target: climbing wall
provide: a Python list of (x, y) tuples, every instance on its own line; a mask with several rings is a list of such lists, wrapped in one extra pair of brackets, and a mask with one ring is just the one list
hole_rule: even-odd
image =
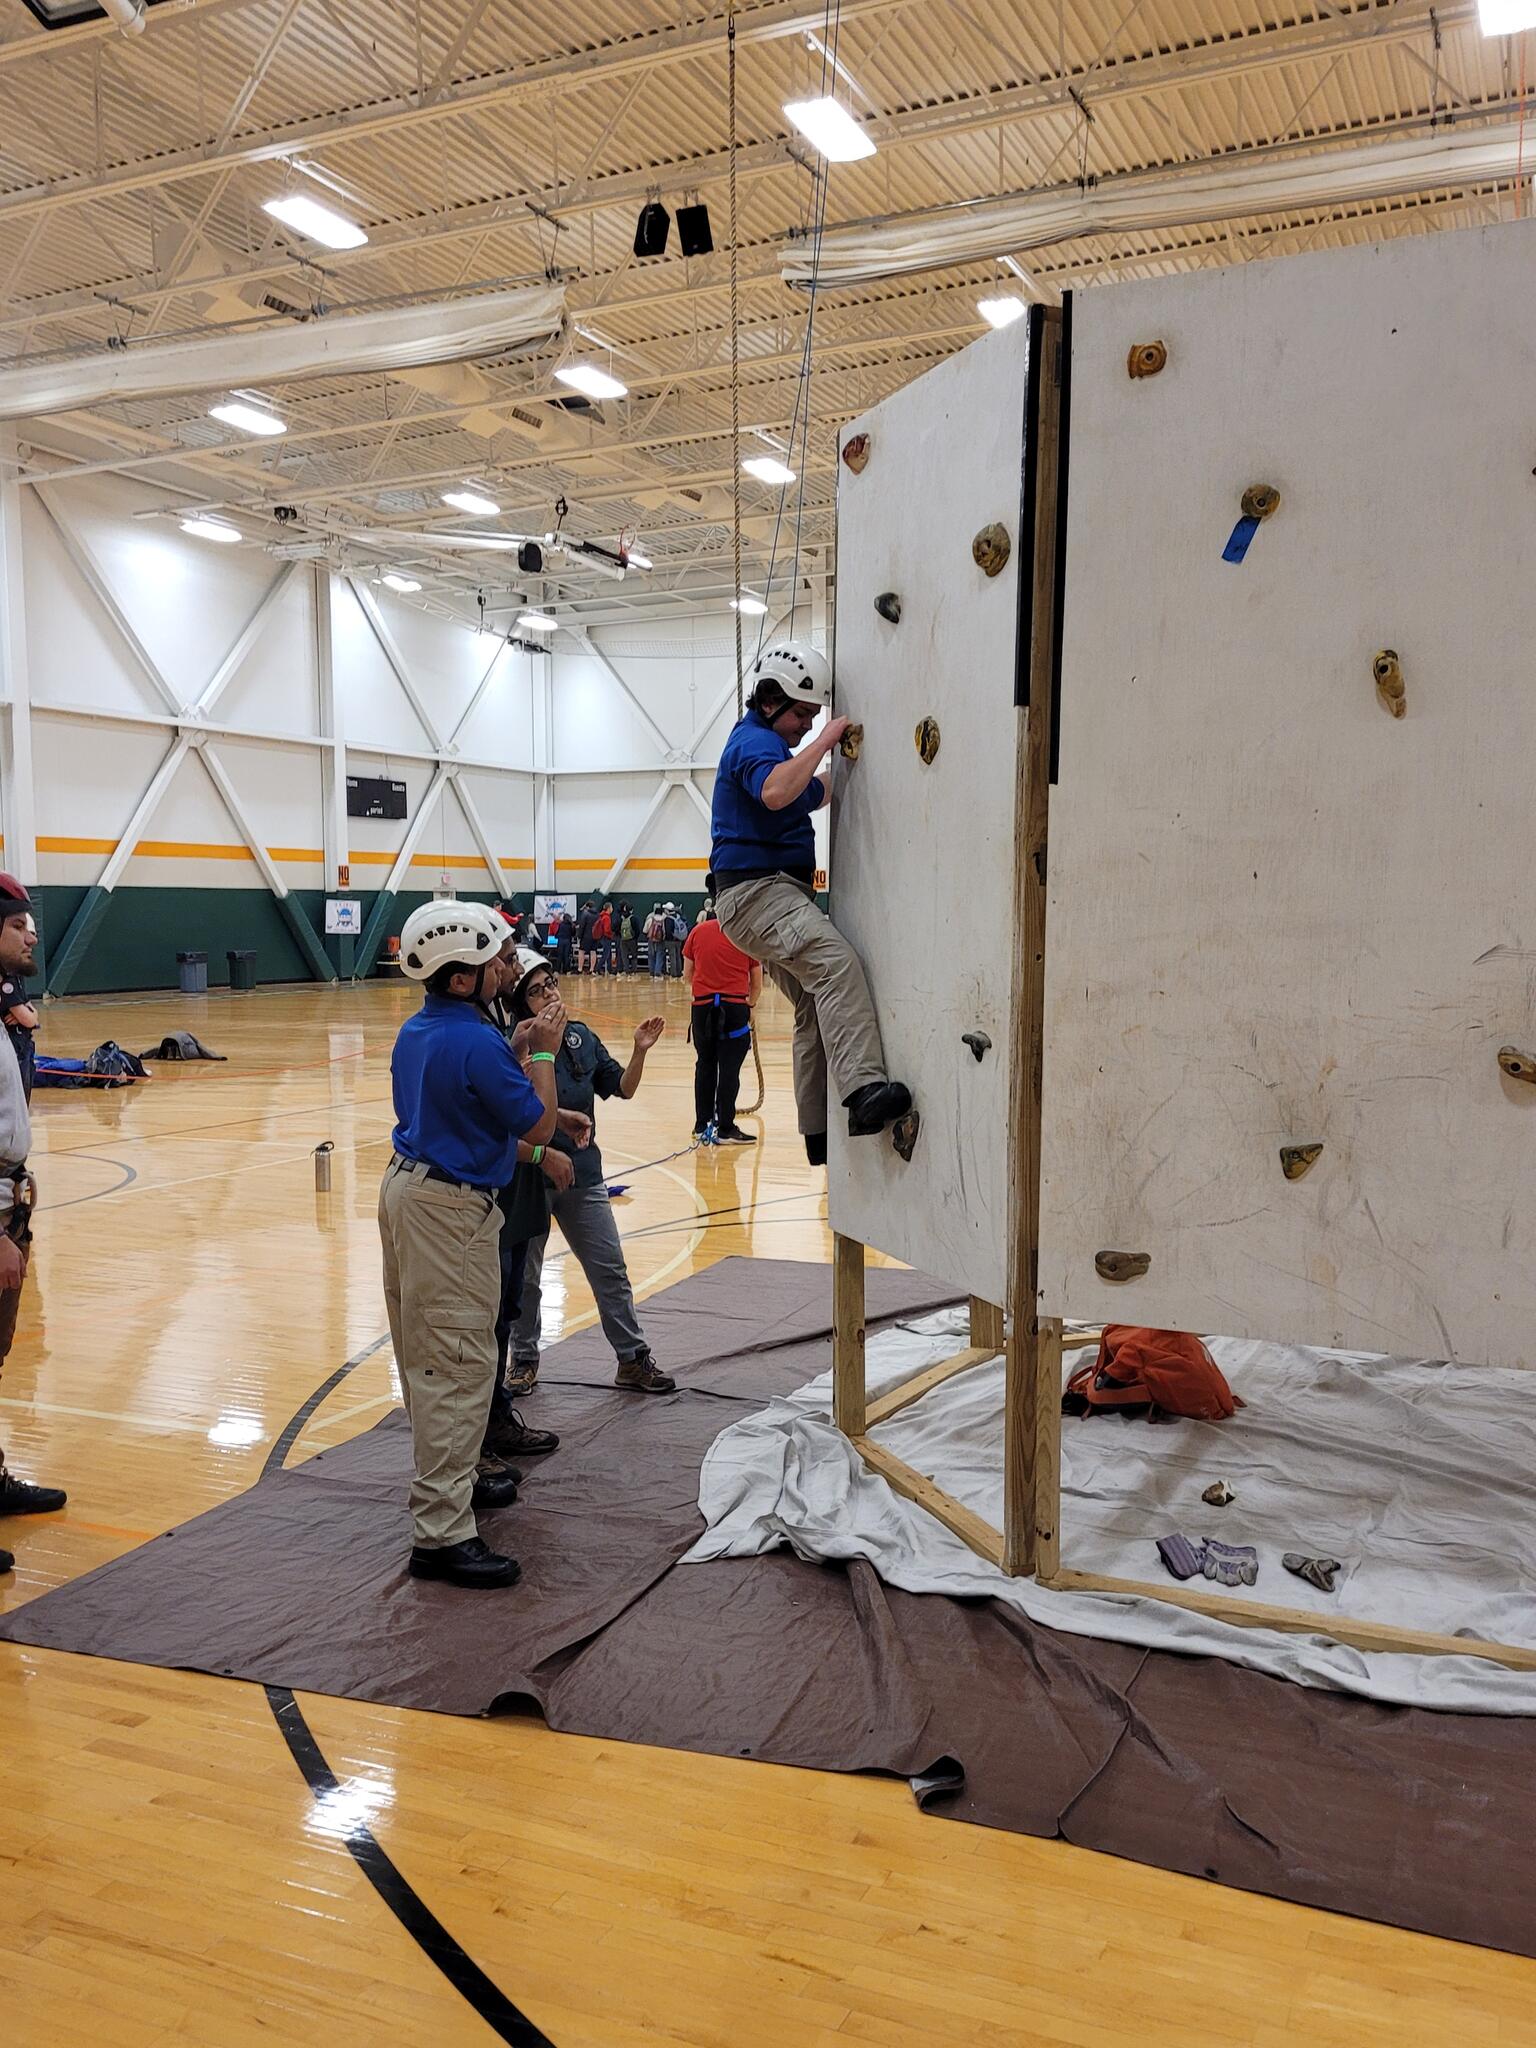
[[(836, 708), (866, 728), (858, 762), (835, 765), (832, 852), (832, 915), (860, 952), (869, 974), (891, 1073), (912, 1087), (923, 1122), (914, 1152), (904, 1163), (887, 1137), (850, 1139), (835, 1107), (830, 1132), (829, 1211), (834, 1229), (997, 1303), (1005, 1300), (1009, 1162), (1008, 1057), (1014, 961), (1013, 828), (1022, 715), (1015, 707), (1024, 429), (1029, 337), (1026, 321), (974, 343), (844, 429), (839, 441)], [(1006, 530), (1011, 554), (994, 576), (973, 559), (973, 538), (994, 522)], [(937, 726), (938, 752), (925, 764), (914, 740), (923, 719)], [(867, 436), (867, 460), (857, 473), (847, 459), (856, 437)], [(963, 1034), (984, 1033), (992, 1047), (977, 1061)], [(877, 611), (876, 598), (899, 602), (899, 622)]]
[[(1051, 792), (1041, 1297), (1045, 1312), (1506, 1365), (1536, 1365), (1536, 1085), (1501, 1070), (1500, 1047), (1536, 1054), (1536, 900), (1529, 865), (1536, 749), (1536, 228), (1520, 224), (1081, 294), (1074, 313), (1059, 781)], [(1280, 494), (1267, 518), (1242, 522), (1242, 493), (1260, 485)], [(1133, 379), (1129, 350), (1164, 343), (1166, 367)], [(1102, 1253), (1148, 1261), (1141, 1278), (1102, 1278)]]

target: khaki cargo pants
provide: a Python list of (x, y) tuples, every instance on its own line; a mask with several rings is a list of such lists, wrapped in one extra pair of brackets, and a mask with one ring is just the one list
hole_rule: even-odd
[(503, 1215), (495, 1198), (474, 1188), (424, 1178), (424, 1168), (394, 1156), (385, 1172), (378, 1209), (388, 1318), (413, 1442), (413, 1477), (410, 1493), (414, 1545), (432, 1549), (471, 1540), (478, 1532), (470, 1503), (497, 1371), (495, 1328), (502, 1290), (498, 1245)]
[(814, 902), (811, 892), (785, 875), (727, 886), (716, 899), (720, 927), (741, 950), (757, 960), (794, 1006), (793, 1063), (798, 1126), (802, 1134), (824, 1133), (828, 1127), (828, 1071), (839, 1103), (867, 1084), (886, 1079), (883, 1047), (867, 980), (858, 954)]

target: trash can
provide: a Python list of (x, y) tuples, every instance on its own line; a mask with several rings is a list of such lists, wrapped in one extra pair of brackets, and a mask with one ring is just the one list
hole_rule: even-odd
[(232, 990), (253, 990), (256, 984), (256, 952), (252, 950), (228, 950), (227, 957), (229, 976), (229, 985)]
[(205, 952), (177, 952), (180, 988), (183, 994), (205, 994), (208, 988), (207, 969), (207, 956)]

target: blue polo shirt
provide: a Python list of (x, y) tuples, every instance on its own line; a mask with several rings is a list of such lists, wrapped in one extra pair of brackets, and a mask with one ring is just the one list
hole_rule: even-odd
[(812, 815), (820, 806), (824, 784), (815, 776), (801, 796), (782, 809), (772, 810), (761, 801), (762, 788), (773, 768), (790, 759), (794, 751), (755, 710), (749, 710), (733, 729), (724, 746), (716, 772), (712, 812), (712, 869), (723, 887), (733, 874), (782, 871), (812, 882), (816, 863)]
[(489, 1018), (470, 1001), (428, 993), (420, 1010), (406, 1021), (397, 1035), (391, 1063), (393, 1098), (397, 1121), (393, 1134), (394, 1149), (404, 1158), (433, 1166), (459, 1180), (494, 1192), (512, 1181), (518, 1140), (538, 1124), (545, 1110), (508, 1044)]

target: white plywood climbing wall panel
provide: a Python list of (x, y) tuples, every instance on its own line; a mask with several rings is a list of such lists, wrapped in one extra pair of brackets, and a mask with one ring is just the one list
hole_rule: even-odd
[[(974, 343), (844, 429), (839, 445), (866, 433), (870, 456), (861, 474), (839, 463), (835, 707), (866, 728), (860, 759), (835, 766), (831, 912), (866, 962), (891, 1073), (912, 1087), (923, 1122), (914, 1156), (904, 1164), (887, 1138), (848, 1139), (845, 1118), (832, 1109), (828, 1209), (835, 1230), (1001, 1304), (1005, 1299), (1009, 1208), (1009, 1050), (1015, 944), (1013, 902), (1015, 788), (1023, 715), (1015, 707), (1020, 573), (1030, 567), (1019, 534), (1029, 338), (1025, 321)], [(990, 578), (972, 557), (973, 536), (994, 521), (1006, 528), (1012, 547), (1006, 566)], [(929, 766), (918, 756), (914, 730), (925, 717), (937, 722), (940, 748)], [(993, 1047), (979, 1062), (962, 1040), (965, 1032), (985, 1033)], [(885, 592), (900, 598), (901, 620), (893, 625), (874, 606)]]
[[(1536, 716), (1536, 228), (1514, 225), (1088, 293), (1075, 306), (1059, 783), (1052, 791), (1044, 1093), (1041, 1296), (1044, 1312), (1509, 1365), (1536, 1365), (1536, 1087), (1505, 1078), (1495, 1055), (1507, 1042), (1536, 1052), (1536, 893), (1530, 875)], [(1282, 494), (1239, 564), (1222, 560), (1247, 485)], [(1399, 655), (1407, 715), (1395, 720), (1377, 699), (1372, 656)], [(1095, 1269), (1103, 1250), (1148, 1254), (1146, 1277), (1109, 1285)], [(1126, 374), (1131, 346), (1165, 341), (1167, 368), (1138, 382)], [(1323, 1145), (1303, 1179), (1283, 1176), (1281, 1147)]]

